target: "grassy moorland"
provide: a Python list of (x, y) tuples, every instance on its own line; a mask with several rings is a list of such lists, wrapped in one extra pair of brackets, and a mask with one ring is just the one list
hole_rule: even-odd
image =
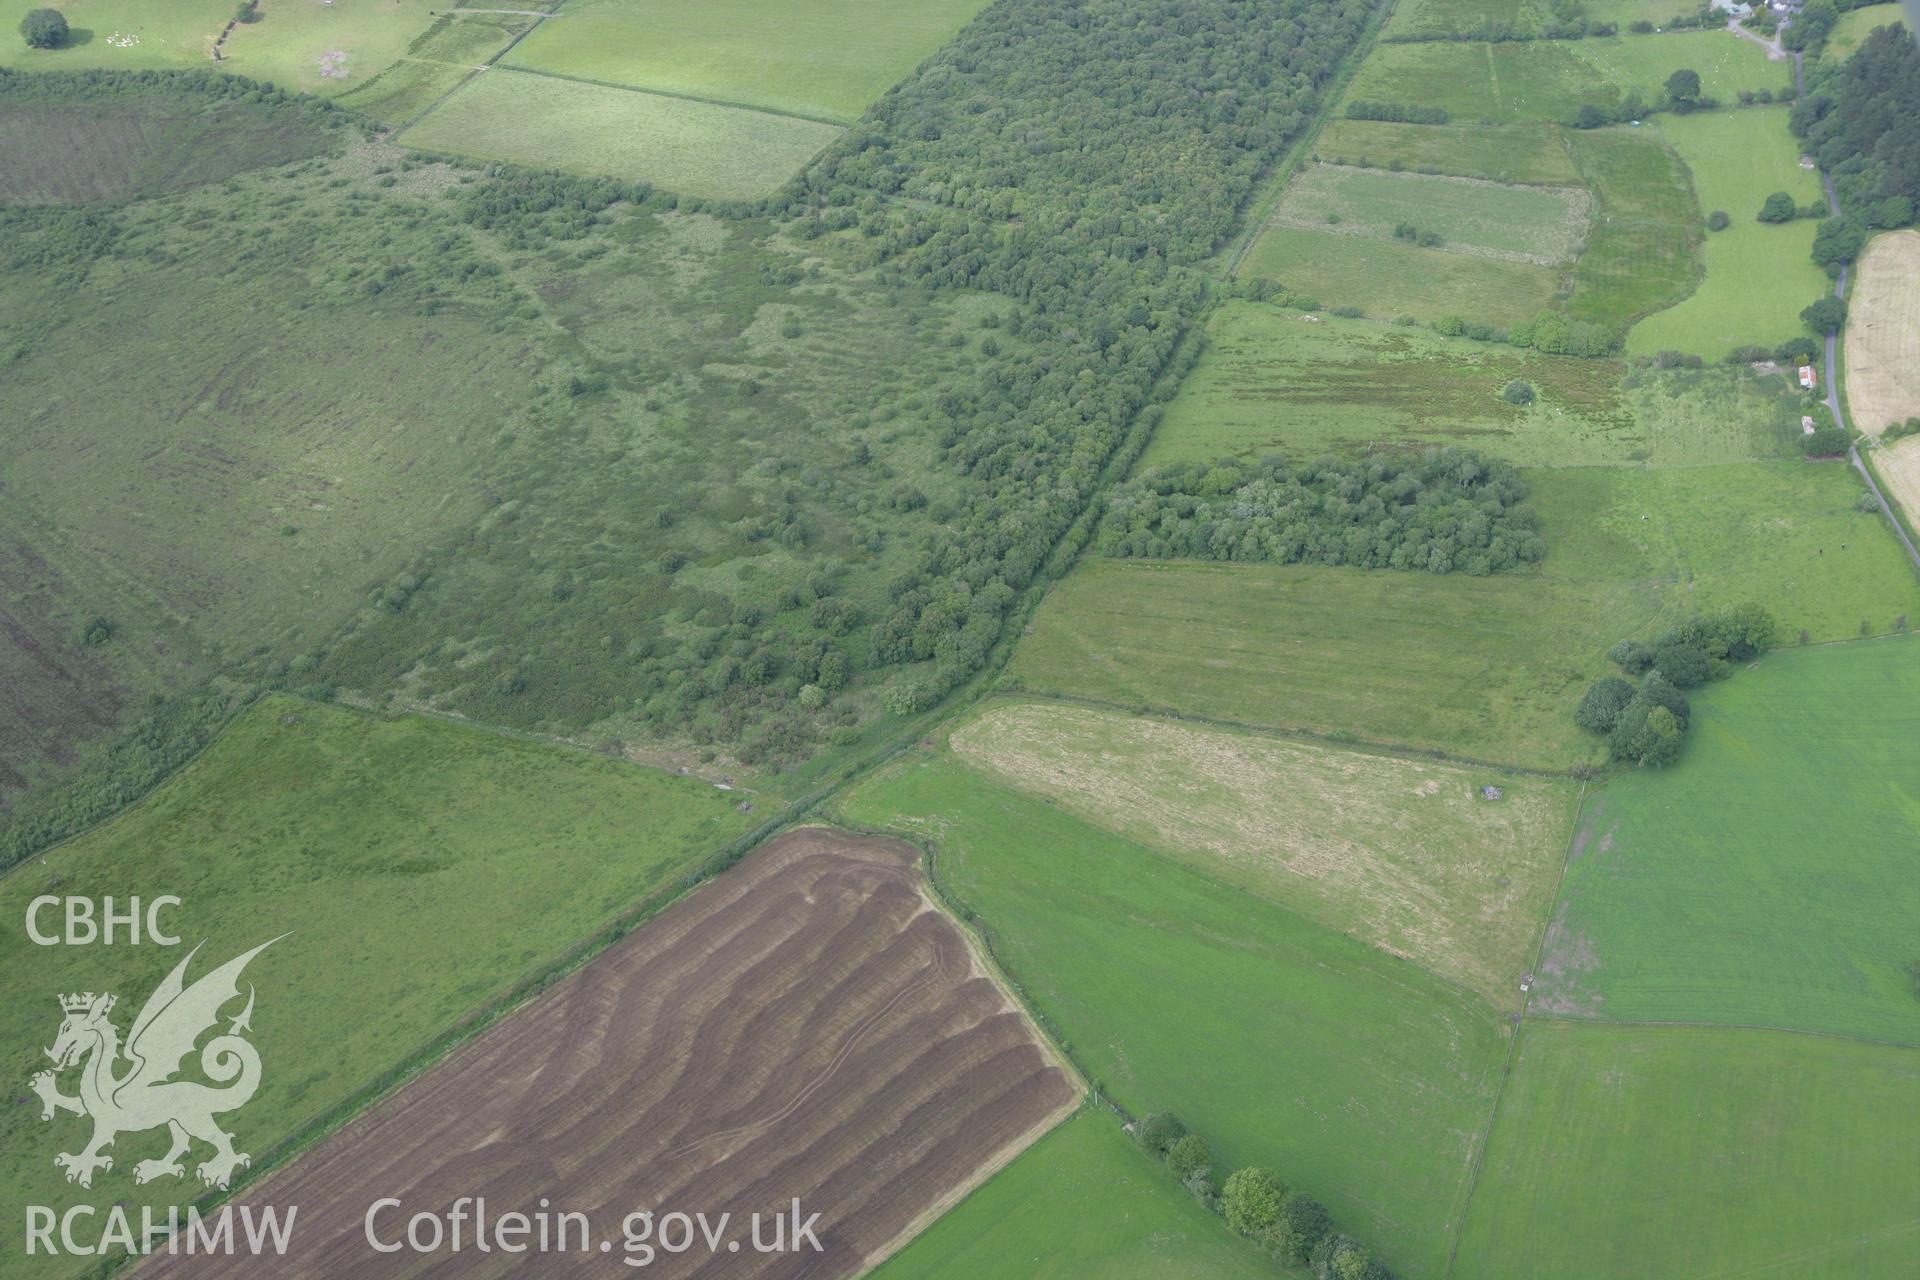
[[(525, 728), (624, 720), (615, 737), (690, 715), (704, 738), (780, 731), (772, 701), (807, 719), (810, 745), (863, 714), (842, 693), (872, 661), (867, 624), (891, 605), (885, 589), (913, 553), (911, 529), (951, 515), (961, 481), (935, 465), (929, 388), (994, 363), (1030, 352), (1033, 340), (982, 325), (1012, 319), (1016, 308), (953, 292), (937, 300), (914, 288), (827, 287), (801, 269), (802, 249), (733, 223), (631, 206), (550, 254), (543, 233), (478, 225), (480, 185), (447, 168), (366, 149), (102, 214), (35, 215), (5, 285), (0, 331), (14, 355), (0, 400), (12, 424), (3, 451), (15, 494), (0, 518), (9, 541), (7, 614), (31, 642), (5, 727), (19, 771), (114, 719), (118, 703), (225, 671), (258, 680), (342, 687), (400, 705), (423, 703)], [(691, 688), (664, 668), (681, 657), (729, 673)], [(827, 705), (798, 707), (799, 686), (819, 681), (826, 662)], [(102, 220), (105, 239), (63, 239)], [(244, 209), (276, 216), (240, 226)]]
[(1627, 773), (1589, 803), (1554, 920), (1535, 1008), (1610, 1019), (1743, 1024), (1845, 1034), (1920, 1045), (1920, 1010), (1911, 973), (1920, 956), (1910, 925), (1920, 901), (1912, 854), (1920, 837), (1920, 801), (1914, 790), (1918, 752), (1911, 709), (1920, 688), (1915, 641), (1902, 636), (1869, 643), (1780, 651), (1697, 699), (1687, 752), (1669, 773)]
[[(1363, 753), (1305, 742), (1077, 706), (1026, 702), (996, 704), (951, 732), (951, 748), (966, 764), (1008, 786), (1047, 798), (1084, 820), (1160, 850), (1480, 992), (1497, 1007), (1518, 1008), (1518, 990), (1558, 876), (1577, 796), (1574, 784)], [(1490, 803), (1479, 790), (1498, 785), (1502, 799)]]
[[(1237, 208), (1301, 126), (1300, 95), (1326, 82), (1367, 23), (1368, 0), (1315, 3), (1309, 34), (1283, 47), (1253, 38), (1290, 20), (1305, 0), (1205, 1), (1169, 25), (1157, 0), (1127, 0), (1062, 24), (1042, 0), (1008, 0), (982, 13), (890, 96), (859, 146), (830, 146), (778, 207), (656, 194), (647, 183), (454, 168), (373, 143), (312, 169), (251, 171), (220, 192), (31, 221), (7, 215), (6, 347), (33, 377), (0, 389), (9, 472), (21, 442), (47, 480), (20, 521), (38, 540), (5, 564), (33, 563), (33, 646), (47, 657), (39, 697), (56, 700), (77, 653), (170, 667), (178, 684), (213, 675), (342, 691), (381, 706), (429, 706), (515, 727), (736, 768), (798, 766), (929, 707), (983, 667), (1021, 593), (1045, 584), (1053, 549), (1081, 516), (1206, 300), (1197, 275), (1231, 233)], [(165, 468), (100, 469), (66, 507), (75, 440), (98, 438), (115, 464), (132, 457), (128, 404), (181, 449)], [(116, 360), (99, 367), (97, 338), (135, 290), (148, 291), (150, 332), (115, 333)], [(65, 434), (38, 421), (58, 367), (94, 369), (62, 406)], [(1152, 111), (1115, 97), (1116, 80), (1153, 87)], [(1204, 63), (1214, 95), (1178, 87)], [(1046, 128), (1071, 129), (1057, 148), (1035, 142)]]
[(1126, 1136), (1117, 1117), (1088, 1108), (1043, 1138), (995, 1177), (940, 1218), (873, 1274), (875, 1280), (1027, 1280), (1038, 1275), (1060, 1280), (1271, 1280), (1273, 1261), (1249, 1242), (1237, 1239), (1162, 1168)]
[(1131, 1112), (1171, 1109), (1207, 1139), (1221, 1174), (1247, 1163), (1260, 1163), (1327, 1204), (1340, 1222), (1403, 1276), (1438, 1277), (1464, 1205), (1467, 1169), (1506, 1048), (1506, 1025), (1485, 1002), (1409, 964), (975, 773), (946, 754), (917, 750), (840, 801), (849, 819), (933, 841), (938, 877), (953, 900), (992, 935), (997, 958), (1086, 1071)]
[(1891, 1280), (1910, 1275), (1920, 1228), (1912, 1209), (1920, 1200), (1920, 1051), (1769, 1031), (1687, 1028), (1624, 1028), (1531, 1021), (1524, 1029), (1462, 1237), (1456, 1274), (1491, 1280), (1525, 1280), (1545, 1276), (1600, 1275), (1685, 1280), (1710, 1276), (1841, 1276)]
[(693, 7), (656, 0), (570, 0), (560, 16), (542, 26), (510, 53), (508, 63), (538, 70), (846, 123), (953, 36), (981, 6), (981, 0), (914, 0), (910, 3), (876, 3), (872, 0), (817, 0), (801, 13), (779, 0), (719, 0)]
[[(193, 944), (206, 943), (193, 975), (284, 933), (247, 971), (259, 994), (252, 1026), (266, 1070), (258, 1096), (232, 1124), (258, 1166), (275, 1148), (633, 908), (665, 893), (758, 821), (737, 809), (738, 793), (611, 760), (427, 719), (390, 720), (274, 697), (253, 707), (203, 755), (133, 810), (0, 878), (0, 911), (20, 922), (28, 900), (44, 893), (182, 898), (165, 920), (184, 947), (34, 947), (17, 927), (0, 934), (0, 1039), (10, 1080), (26, 1081), (59, 1019), (58, 991), (117, 991), (125, 1019)], [(0, 1117), (0, 1187), (10, 1204), (65, 1205), (99, 1196), (61, 1182), (50, 1155), (75, 1140), (79, 1120), (43, 1125), (37, 1107), (9, 1106)], [(176, 1200), (179, 1187), (163, 1182), (137, 1189), (131, 1178), (132, 1152), (120, 1152), (106, 1194), (140, 1203)], [(74, 1259), (13, 1256), (9, 1275), (68, 1274)]]
[(182, 78), (168, 85), (138, 88), (107, 82), (89, 84), (64, 76), (8, 77), (0, 83), (0, 205), (86, 203), (176, 192), (222, 180), (250, 169), (303, 160), (341, 147), (347, 117), (318, 109), (320, 104), (278, 95), (267, 101), (249, 101), (240, 85), (210, 77)]
[(758, 198), (773, 192), (842, 131), (832, 124), (497, 68), (489, 74), (475, 76), (403, 134), (405, 145), (433, 152), (560, 169), (581, 174), (635, 173), (674, 191), (705, 197)]
[(1798, 165), (1799, 143), (1787, 129), (1787, 107), (1660, 117), (1655, 126), (1689, 168), (1701, 214), (1726, 211), (1732, 222), (1725, 230), (1706, 233), (1704, 240), (1705, 275), (1691, 296), (1638, 322), (1627, 337), (1626, 350), (1634, 354), (1676, 349), (1716, 360), (1740, 344), (1770, 345), (1801, 332), (1798, 311), (1831, 287), (1808, 253), (1816, 225), (1811, 219), (1779, 224), (1760, 223), (1755, 216), (1771, 191), (1788, 190), (1802, 206), (1821, 199), (1819, 175)]

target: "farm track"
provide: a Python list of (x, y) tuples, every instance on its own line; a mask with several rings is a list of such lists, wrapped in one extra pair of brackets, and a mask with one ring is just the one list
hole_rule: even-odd
[[(808, 827), (785, 834), (366, 1114), (241, 1200), (301, 1205), (300, 1232), (276, 1276), (610, 1273), (596, 1242), (619, 1239), (621, 1218), (638, 1209), (732, 1212), (740, 1234), (747, 1214), (784, 1210), (798, 1186), (804, 1211), (820, 1210), (821, 1253), (663, 1252), (647, 1270), (671, 1276), (845, 1277), (872, 1265), (928, 1213), (977, 1183), (1077, 1104), (1077, 1089), (994, 981), (980, 971), (964, 934), (923, 895), (916, 852), (902, 842)], [(370, 1202), (396, 1196), (412, 1211), (483, 1195), (500, 1213), (546, 1201), (589, 1216), (593, 1246), (564, 1254), (524, 1254), (509, 1265), (460, 1254), (374, 1254), (362, 1230)], [(251, 1276), (251, 1258), (158, 1257), (147, 1276)]]

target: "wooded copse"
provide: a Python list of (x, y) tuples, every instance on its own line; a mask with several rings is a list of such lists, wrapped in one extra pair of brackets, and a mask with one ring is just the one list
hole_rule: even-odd
[(1307, 563), (1483, 575), (1539, 561), (1547, 551), (1532, 510), (1525, 505), (1528, 489), (1512, 465), (1465, 450), (1442, 447), (1412, 458), (1318, 459), (1297, 465), (1276, 457), (1254, 464), (1225, 460), (1211, 464), (1185, 463), (1159, 468), (1117, 489), (1109, 500), (1098, 546), (1109, 556)]

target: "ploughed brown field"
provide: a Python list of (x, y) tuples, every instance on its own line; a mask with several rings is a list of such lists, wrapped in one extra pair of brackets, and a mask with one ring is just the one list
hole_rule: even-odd
[[(961, 930), (924, 898), (916, 852), (907, 844), (809, 827), (779, 837), (241, 1198), (245, 1204), (299, 1207), (286, 1258), (155, 1256), (141, 1277), (551, 1276), (841, 1277), (879, 1260), (1075, 1106), (1078, 1090), (1001, 990), (981, 971)], [(591, 1224), (589, 1246), (562, 1254), (478, 1252), (469, 1214), (460, 1251), (376, 1253), (364, 1234), (369, 1207), (385, 1196), (404, 1202), (375, 1219), (382, 1242), (401, 1241), (412, 1213), (443, 1215), (461, 1196), (485, 1197), (487, 1214), (581, 1211)], [(731, 1213), (726, 1241), (628, 1266), (621, 1221), (636, 1210)], [(823, 1251), (756, 1253), (748, 1218), (763, 1214), (763, 1243), (797, 1197)]]

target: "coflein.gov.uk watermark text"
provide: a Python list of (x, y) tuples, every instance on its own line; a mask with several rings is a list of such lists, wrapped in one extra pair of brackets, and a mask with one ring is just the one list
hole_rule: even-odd
[[(554, 1209), (544, 1197), (535, 1209), (496, 1211), (484, 1197), (461, 1197), (445, 1208), (410, 1212), (399, 1197), (382, 1197), (371, 1202), (361, 1220), (365, 1242), (373, 1254), (615, 1254), (626, 1267), (645, 1268), (659, 1259), (693, 1252), (762, 1254), (822, 1252), (818, 1213), (804, 1213), (797, 1197), (785, 1209), (747, 1214), (644, 1210), (623, 1215), (615, 1232), (598, 1233), (588, 1212)], [(196, 1207), (146, 1206), (134, 1212), (118, 1204), (102, 1211), (86, 1204), (59, 1211), (47, 1206), (27, 1206), (24, 1242), (28, 1255), (157, 1254), (283, 1256), (293, 1253), (298, 1206), (227, 1205), (204, 1215)]]

